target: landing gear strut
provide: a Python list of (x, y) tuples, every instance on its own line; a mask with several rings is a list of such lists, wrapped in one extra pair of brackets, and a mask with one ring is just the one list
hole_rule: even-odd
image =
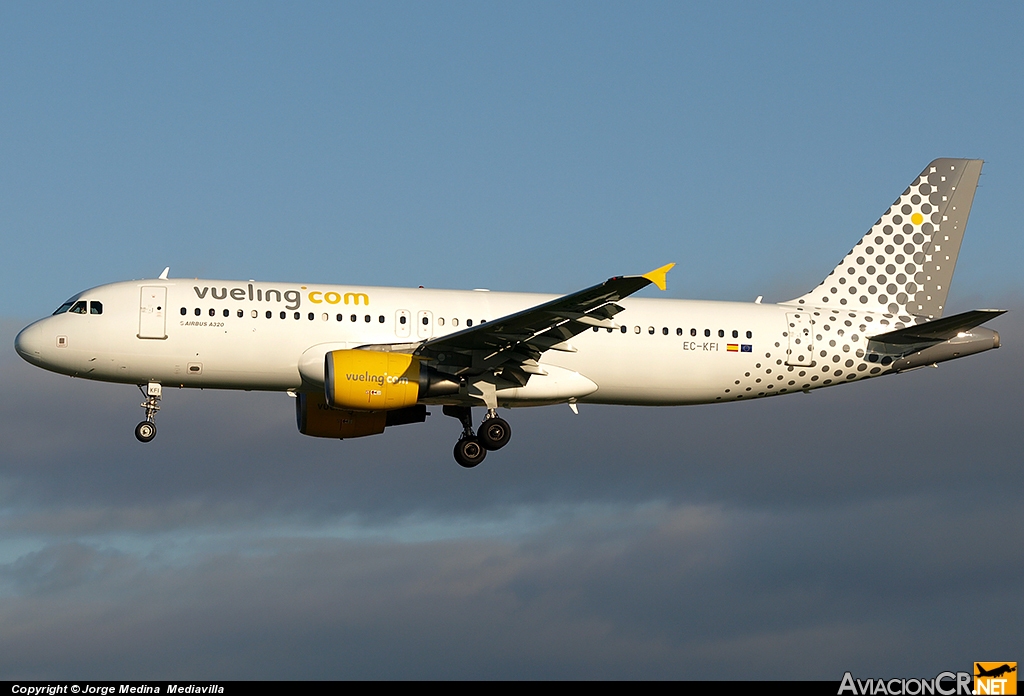
[(463, 432), (454, 449), (454, 456), (458, 464), (466, 468), (472, 468), (483, 462), (488, 450), (496, 450), (505, 446), (511, 438), (511, 426), (505, 420), (498, 417), (495, 409), (489, 409), (478, 430), (474, 433), (470, 406), (443, 406), (443, 414), (458, 419), (463, 427)]
[(162, 395), (162, 387), (160, 383), (150, 382), (145, 387), (138, 385), (146, 400), (140, 406), (145, 409), (145, 420), (139, 423), (135, 429), (135, 436), (140, 442), (147, 443), (154, 439), (156, 435), (155, 415), (160, 409), (159, 402)]

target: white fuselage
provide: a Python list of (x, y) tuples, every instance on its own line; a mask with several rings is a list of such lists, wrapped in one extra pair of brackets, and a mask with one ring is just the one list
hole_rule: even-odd
[[(309, 392), (317, 387), (316, 375), (300, 369), (303, 359), (322, 370), (324, 351), (374, 344), (414, 343), (460, 330), (543, 303), (556, 296), (539, 294), (205, 280), (162, 279), (114, 283), (88, 290), (73, 298), (102, 304), (101, 314), (63, 312), (31, 324), (17, 338), (18, 353), (34, 364), (56, 372), (100, 381), (185, 387)], [(619, 303), (626, 309), (614, 318), (618, 328), (589, 330), (570, 340), (570, 350), (548, 350), (539, 361), (546, 374), (533, 376), (525, 389), (498, 391), (501, 405), (510, 406), (571, 401), (613, 404), (660, 405), (710, 403), (799, 391), (879, 374), (887, 370), (866, 360), (867, 335), (913, 323), (910, 317), (754, 303), (626, 298)], [(790, 319), (798, 310), (806, 315), (805, 345), (793, 346)]]

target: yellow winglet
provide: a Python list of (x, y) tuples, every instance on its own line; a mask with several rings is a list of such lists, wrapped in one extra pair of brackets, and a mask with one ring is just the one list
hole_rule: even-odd
[(660, 290), (665, 291), (666, 289), (666, 274), (677, 264), (671, 263), (654, 270), (642, 276), (657, 286)]

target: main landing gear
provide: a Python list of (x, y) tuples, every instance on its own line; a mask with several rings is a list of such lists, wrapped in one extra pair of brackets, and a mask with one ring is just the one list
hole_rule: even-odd
[(139, 423), (135, 429), (135, 436), (140, 442), (147, 443), (154, 439), (157, 431), (155, 423), (155, 415), (160, 409), (159, 402), (162, 395), (162, 387), (160, 383), (150, 382), (146, 386), (138, 385), (140, 390), (145, 397), (145, 401), (140, 406), (145, 409), (146, 414), (145, 420)]
[(461, 406), (443, 406), (443, 413), (448, 416), (458, 418), (463, 426), (463, 432), (454, 449), (454, 456), (458, 464), (466, 468), (472, 468), (483, 462), (488, 450), (497, 450), (507, 445), (511, 437), (511, 427), (508, 422), (497, 416), (496, 409), (489, 409), (478, 430), (474, 433), (472, 423), (471, 408)]

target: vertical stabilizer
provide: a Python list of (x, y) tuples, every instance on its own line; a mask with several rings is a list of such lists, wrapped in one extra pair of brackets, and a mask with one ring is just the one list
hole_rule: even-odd
[(813, 291), (786, 304), (833, 308), (837, 307), (934, 318), (942, 315), (954, 269), (982, 167), (983, 160), (943, 158), (931, 162), (824, 281)]

